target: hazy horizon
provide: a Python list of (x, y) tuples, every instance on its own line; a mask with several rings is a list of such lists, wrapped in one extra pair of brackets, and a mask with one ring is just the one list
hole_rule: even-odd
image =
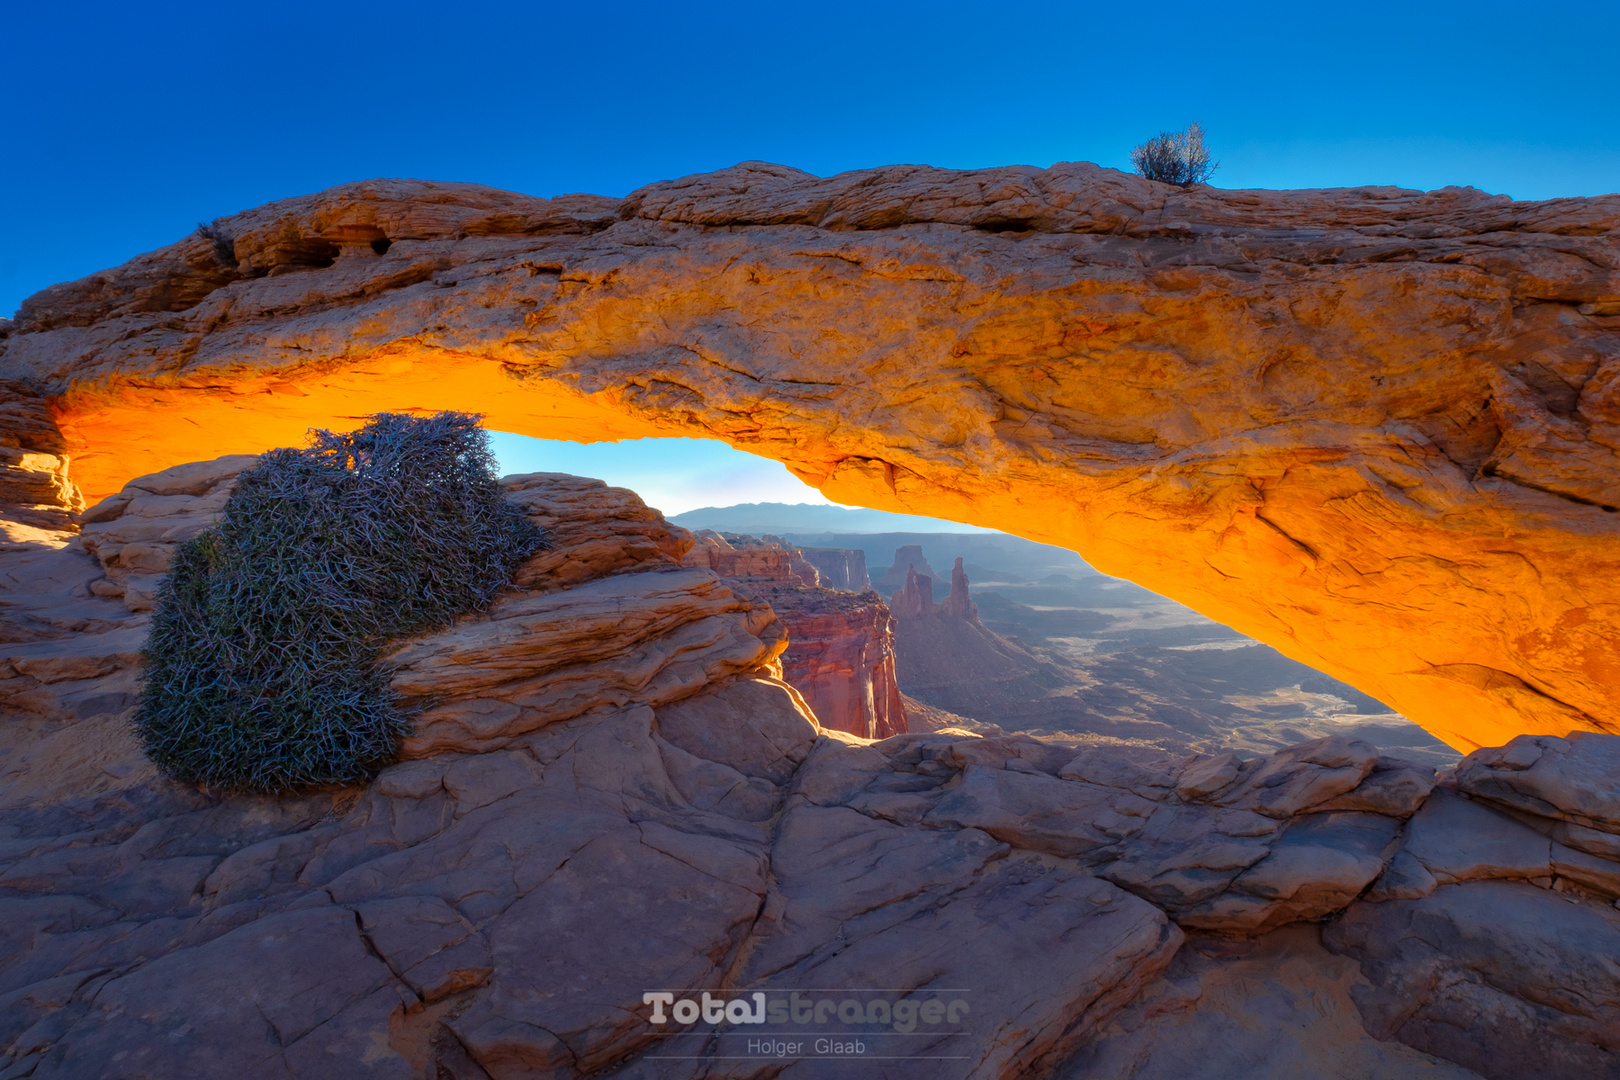
[[(1012, 535), (990, 528), (937, 518), (834, 504), (767, 502), (750, 502), (729, 505), (700, 507), (670, 516), (670, 520), (691, 529), (709, 528), (715, 531), (758, 534), (762, 531), (804, 533), (882, 533), (915, 532)], [(712, 520), (734, 522), (736, 526), (711, 524)]]
[[(841, 522), (829, 531), (994, 532), (998, 530), (935, 518), (836, 504), (791, 474), (780, 462), (742, 451), (716, 440), (680, 438), (630, 440), (584, 444), (558, 440), (542, 440), (497, 430), (489, 436), (501, 475), (535, 472), (560, 472), (602, 480), (610, 485), (635, 491), (647, 504), (674, 520), (689, 514), (746, 507), (796, 507), (828, 511), (828, 522)], [(866, 530), (849, 528), (849, 520), (885, 521), (884, 527)]]

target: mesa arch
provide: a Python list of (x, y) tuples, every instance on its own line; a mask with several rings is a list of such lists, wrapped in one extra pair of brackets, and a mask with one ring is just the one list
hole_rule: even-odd
[(899, 166), (822, 179), (774, 165), (750, 164), (651, 186), (622, 200), (590, 196), (539, 199), (467, 185), (379, 180), (249, 210), (129, 264), (36, 294), (0, 330), (0, 375), (49, 406), (74, 479), (93, 503), (131, 477), (184, 461), (296, 442), (309, 426), (349, 426), (371, 411), (454, 408), (485, 412), (490, 427), (550, 438), (710, 437), (777, 459), (836, 501), (984, 524), (1078, 550), (1098, 568), (1166, 594), (1369, 692), (1463, 750), (1520, 734), (1620, 728), (1620, 250), (1620, 196), (1521, 203), (1471, 190), (1184, 191), (1084, 164), (958, 172)]

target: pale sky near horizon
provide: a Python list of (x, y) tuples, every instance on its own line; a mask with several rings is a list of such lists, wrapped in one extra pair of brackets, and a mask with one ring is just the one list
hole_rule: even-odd
[[(16, 4), (7, 10), (0, 96), (7, 168), (0, 169), (0, 314), (47, 285), (80, 277), (180, 239), (202, 221), (351, 180), (395, 176), (475, 182), (541, 196), (580, 191), (619, 196), (647, 183), (761, 158), (823, 175), (897, 162), (964, 168), (1077, 160), (1127, 168), (1130, 147), (1157, 132), (1201, 120), (1220, 166), (1211, 183), (1226, 188), (1388, 184), (1421, 188), (1468, 184), (1524, 200), (1620, 190), (1620, 92), (1610, 43), (1620, 37), (1620, 3), (1577, 0), (1546, 6), (1488, 0), (1351, 5), (1167, 1), (1147, 7), (1114, 3), (808, 2), (786, 5), (727, 2), (586, 4), (548, 0), (492, 0), (456, 7), (419, 0), (283, 0), (242, 6), (190, 0), (144, 5), (87, 0), (76, 4)], [(779, 467), (723, 447), (695, 446), (630, 460), (648, 447), (600, 445), (595, 448), (528, 447), (530, 458), (570, 457), (569, 472), (633, 470), (663, 508), (751, 501), (825, 501)]]
[(584, 444), (531, 438), (506, 432), (491, 432), (491, 444), (502, 474), (529, 472), (563, 472), (605, 480), (608, 484), (635, 490), (647, 504), (671, 516), (702, 507), (765, 502), (831, 504), (820, 492), (794, 477), (781, 463), (733, 449), (720, 441), (676, 438), (631, 440), (615, 443)]

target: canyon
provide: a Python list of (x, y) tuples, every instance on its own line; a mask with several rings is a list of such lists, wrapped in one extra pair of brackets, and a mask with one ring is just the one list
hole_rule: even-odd
[(355, 183), (233, 215), (169, 247), (31, 297), (0, 329), (0, 362), (18, 410), (48, 413), (59, 434), (12, 447), (4, 472), (47, 517), (77, 508), (70, 481), (92, 502), (169, 465), (296, 442), (309, 425), (341, 426), (371, 412), (465, 408), (502, 430), (581, 441), (671, 434), (716, 438), (779, 460), (836, 501), (981, 523), (1081, 551), (1093, 566), (1174, 598), (1388, 704), (1463, 752), (1533, 733), (1620, 730), (1611, 689), (1619, 672), (1616, 457), (1620, 427), (1620, 286), (1614, 242), (1620, 196), (1522, 203), (1472, 190), (1185, 191), (1081, 163), (959, 172), (900, 165), (821, 179), (780, 165), (750, 164), (648, 186), (623, 199), (578, 195), (541, 199), (469, 185), (384, 180)]
[[(895, 635), (890, 610), (881, 597), (867, 590), (863, 553), (839, 548), (807, 553), (773, 535), (756, 537), (699, 530), (684, 560), (685, 565), (707, 567), (752, 597), (769, 604), (789, 634), (789, 645), (781, 657), (784, 678), (803, 694), (822, 727), (878, 740), (909, 731), (897, 676)], [(822, 588), (821, 564), (828, 568), (835, 587)], [(812, 566), (810, 555), (819, 554), (821, 563)]]
[[(1436, 768), (1454, 764), (1460, 755), (1387, 706), (1163, 597), (1090, 569), (1074, 553), (994, 533), (792, 534), (794, 543), (858, 545), (873, 565), (878, 585), (888, 590), (895, 619), (896, 671), (908, 716), (933, 727), (951, 726), (986, 734), (1025, 732), (1127, 742), (1179, 753), (1230, 750), (1262, 754), (1325, 735), (1359, 738)], [(730, 512), (714, 508), (703, 515), (710, 520)]]

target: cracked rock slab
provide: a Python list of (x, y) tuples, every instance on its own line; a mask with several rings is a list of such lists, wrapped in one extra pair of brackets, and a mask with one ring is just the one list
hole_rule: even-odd
[(1568, 1077), (1620, 1077), (1620, 917), (1610, 904), (1586, 902), (1523, 882), (1479, 881), (1441, 886), (1420, 899), (1355, 904), (1324, 936), (1330, 950), (1357, 959), (1368, 983), (1351, 991), (1370, 1032), (1377, 1038), (1394, 1039), (1465, 1066), (1492, 1080), (1551, 1080)]

